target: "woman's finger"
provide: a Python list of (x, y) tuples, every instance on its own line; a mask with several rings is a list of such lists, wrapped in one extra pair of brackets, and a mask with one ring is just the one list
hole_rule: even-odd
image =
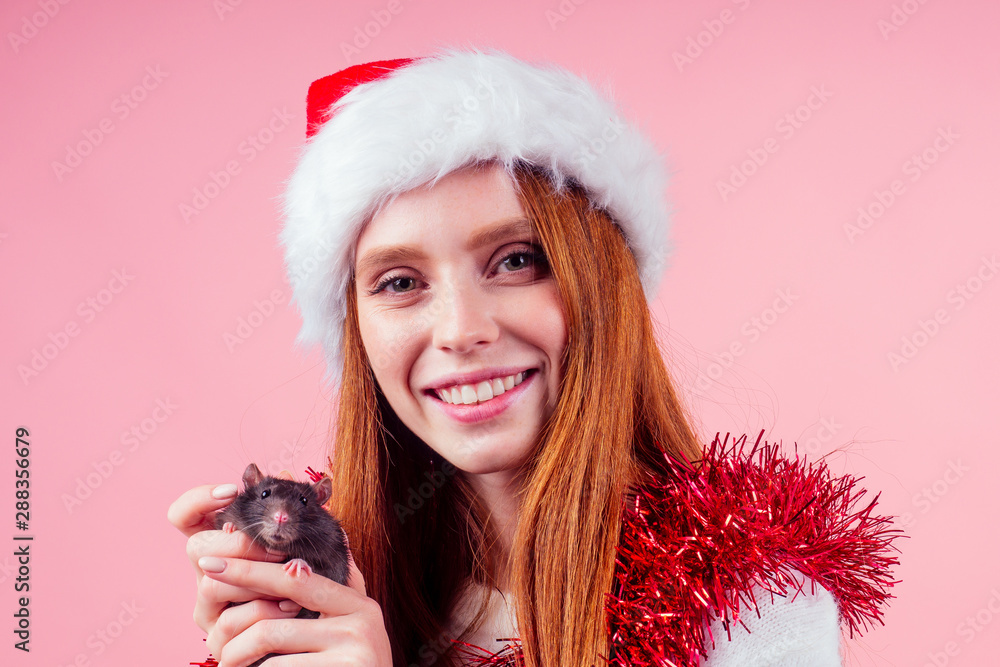
[(196, 572), (197, 596), (193, 617), (196, 624), (203, 630), (210, 633), (214, 628), (220, 615), (231, 602), (244, 602), (260, 597), (259, 593), (243, 588), (233, 586), (205, 577), (198, 565), (199, 558), (218, 556), (277, 562), (284, 560), (284, 555), (269, 552), (261, 546), (253, 542), (250, 537), (241, 532), (229, 533), (217, 530), (206, 530), (194, 534), (189, 537), (187, 545), (187, 552)]
[(198, 595), (208, 603), (225, 605), (229, 603), (241, 603), (260, 598), (269, 599), (282, 599), (281, 597), (261, 593), (253, 589), (221, 582), (210, 577), (203, 577), (198, 584)]
[(328, 653), (321, 653), (311, 653), (288, 655), (277, 655), (268, 659), (267, 667), (352, 667), (360, 663), (356, 661), (349, 661), (341, 658), (337, 655), (332, 656)]
[(223, 484), (219, 485), (204, 485), (188, 490), (170, 505), (167, 512), (168, 521), (175, 527), (189, 537), (195, 533), (204, 530), (214, 529), (214, 513), (230, 504), (239, 491), (235, 484)]
[[(289, 654), (313, 653), (322, 650), (323, 642), (314, 629), (315, 619), (267, 619), (259, 621), (224, 645), (218, 656), (220, 664), (226, 667), (244, 667), (251, 664), (256, 660), (270, 653)], [(272, 657), (265, 664), (269, 666)]]
[(238, 587), (223, 583), (202, 575), (197, 585), (197, 596), (194, 614), (194, 622), (207, 633), (213, 631), (218, 620), (230, 604), (241, 604), (262, 598), (261, 594), (250, 589)]
[(349, 558), (347, 586), (358, 592), (362, 595), (367, 596), (365, 582), (362, 574), (354, 562), (353, 558)]
[(272, 652), (280, 655), (268, 659), (267, 664), (292, 666), (309, 665), (335, 666), (391, 664), (391, 651), (384, 639), (384, 627), (347, 621), (339, 618), (311, 619), (291, 619), (262, 620), (226, 644), (222, 650), (220, 662), (223, 666), (243, 667)]
[(212, 655), (220, 655), (223, 647), (235, 637), (249, 628), (256, 622), (267, 619), (281, 619), (294, 618), (302, 607), (287, 600), (280, 602), (276, 601), (256, 599), (246, 603), (232, 606), (222, 611), (217, 620), (207, 639), (208, 648)]
[(203, 557), (198, 563), (206, 577), (225, 584), (258, 592), (263, 596), (271, 596), (277, 599), (289, 599), (306, 608), (332, 616), (350, 614), (364, 606), (369, 599), (357, 590), (344, 586), (318, 574), (304, 571), (299, 574), (291, 574), (278, 564), (257, 562), (234, 558)]
[(257, 543), (248, 535), (241, 531), (230, 533), (219, 530), (206, 530), (190, 535), (187, 545), (187, 554), (189, 558), (196, 567), (199, 559), (206, 556), (228, 557), (269, 562), (282, 562), (286, 557), (283, 553), (269, 551), (263, 546)]
[(228, 605), (228, 602), (214, 602), (204, 599), (199, 593), (195, 606), (193, 614), (193, 619), (196, 625), (205, 632), (211, 634), (219, 618)]
[(218, 556), (243, 558), (264, 561), (279, 562), (285, 559), (282, 555), (267, 552), (264, 548), (253, 543), (247, 535), (238, 532), (230, 534), (215, 530), (196, 533), (189, 538), (187, 548), (188, 555), (196, 571), (196, 582), (198, 593), (193, 617), (196, 624), (207, 632), (211, 631), (220, 614), (230, 602), (242, 602), (254, 599), (261, 596), (254, 591), (229, 585), (212, 579), (206, 579), (197, 563), (200, 558)]

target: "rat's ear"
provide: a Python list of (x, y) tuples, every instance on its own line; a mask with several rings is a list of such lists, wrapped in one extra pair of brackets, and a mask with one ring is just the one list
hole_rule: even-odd
[(321, 480), (316, 483), (312, 487), (318, 499), (319, 505), (323, 505), (332, 497), (332, 480), (328, 477), (324, 476)]
[(263, 476), (260, 470), (254, 463), (250, 463), (244, 472), (242, 480), (244, 484), (244, 488), (247, 489), (257, 484), (262, 480)]

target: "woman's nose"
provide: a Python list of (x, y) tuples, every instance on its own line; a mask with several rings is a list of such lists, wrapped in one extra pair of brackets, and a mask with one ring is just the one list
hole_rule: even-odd
[(453, 286), (439, 294), (437, 302), (431, 307), (436, 311), (433, 324), (433, 343), (436, 348), (462, 353), (469, 352), (477, 346), (490, 343), (499, 337), (499, 327), (495, 315), (495, 299), (483, 289), (475, 285)]

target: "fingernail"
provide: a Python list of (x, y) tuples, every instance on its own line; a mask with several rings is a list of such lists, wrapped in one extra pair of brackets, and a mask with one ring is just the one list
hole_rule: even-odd
[(212, 497), (216, 499), (226, 499), (234, 497), (237, 495), (238, 489), (235, 484), (222, 484), (214, 488), (211, 493)]
[(279, 609), (284, 612), (296, 612), (301, 609), (301, 606), (294, 602), (290, 600), (283, 600), (278, 603)]
[(226, 566), (226, 561), (223, 559), (215, 557), (201, 557), (198, 562), (199, 567), (205, 572), (212, 573), (220, 573), (224, 571)]

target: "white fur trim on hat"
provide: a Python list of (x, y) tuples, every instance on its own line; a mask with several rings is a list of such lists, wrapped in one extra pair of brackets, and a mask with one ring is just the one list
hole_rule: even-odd
[(329, 118), (307, 144), (288, 184), (284, 200), (286, 222), (280, 234), (293, 295), (302, 313), (303, 325), (296, 342), (307, 347), (319, 343), (325, 350), (328, 382), (339, 383), (342, 367), (342, 338), (346, 307), (346, 291), (362, 226), (386, 198), (435, 181), (474, 161), (496, 159), (510, 172), (517, 159), (545, 168), (559, 189), (572, 177), (584, 187), (594, 205), (605, 209), (621, 228), (636, 259), (646, 298), (653, 299), (669, 252), (669, 216), (664, 196), (666, 174), (658, 151), (645, 135), (620, 119), (613, 104), (579, 76), (552, 66), (533, 66), (501, 52), (448, 50), (403, 66), (381, 79), (356, 86), (333, 105)]

